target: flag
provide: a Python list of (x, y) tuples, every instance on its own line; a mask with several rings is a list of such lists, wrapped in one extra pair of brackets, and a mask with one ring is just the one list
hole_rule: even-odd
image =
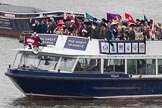
[(144, 21), (148, 21), (146, 16), (144, 14)]
[(121, 18), (122, 17), (118, 14), (107, 13), (107, 20), (110, 21), (115, 20), (119, 21)]
[(135, 22), (133, 18), (130, 14), (126, 13), (125, 14), (125, 19), (127, 19), (129, 23), (131, 23), (135, 24)]
[(29, 45), (38, 46), (39, 45), (39, 41), (38, 38), (31, 37), (27, 36), (25, 36), (24, 39), (24, 45)]
[(88, 13), (86, 11), (86, 19), (88, 19), (92, 21), (93, 21), (93, 19), (94, 17)]

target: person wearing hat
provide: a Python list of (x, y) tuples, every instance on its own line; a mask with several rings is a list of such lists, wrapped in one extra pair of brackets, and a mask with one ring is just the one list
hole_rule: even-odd
[(69, 28), (72, 22), (74, 22), (73, 17), (70, 15), (68, 15), (65, 20), (66, 20), (65, 23), (64, 23), (67, 28)]
[(42, 42), (40, 38), (39, 38), (37, 33), (35, 31), (32, 36), (32, 38), (34, 41), (32, 45), (34, 46), (32, 47), (39, 47), (40, 46)]
[(63, 20), (59, 20), (56, 27), (54, 31), (55, 34), (62, 35), (64, 33), (64, 29), (63, 29), (65, 25), (63, 24), (65, 24)]
[(39, 44), (40, 46), (42, 42), (40, 38), (39, 38), (37, 33), (35, 31), (30, 38), (30, 42), (28, 42), (29, 49), (32, 49), (32, 46), (34, 48), (35, 47), (39, 47)]
[(100, 34), (100, 29), (97, 23), (95, 22), (93, 22), (91, 27), (91, 31), (90, 38), (98, 39)]
[(104, 18), (102, 18), (102, 22), (100, 23), (107, 23), (107, 20)]
[(42, 27), (40, 23), (40, 19), (35, 19), (35, 23), (33, 25), (32, 23), (33, 31), (34, 32), (41, 33), (42, 31)]
[(108, 36), (106, 35), (108, 35), (107, 31), (108, 33), (108, 28), (105, 23), (101, 23), (100, 26), (101, 26), (100, 29), (100, 33), (98, 38), (101, 39), (107, 38)]
[(118, 26), (119, 25), (115, 24), (111, 26), (112, 34), (113, 37), (111, 38), (116, 39), (118, 36)]
[(87, 21), (85, 22), (84, 22), (83, 26), (80, 30), (81, 33), (80, 33), (82, 37), (89, 37), (90, 29), (90, 23), (91, 22)]
[(42, 29), (42, 33), (47, 33), (47, 24), (45, 20), (43, 20), (41, 21)]
[(55, 20), (50, 19), (48, 20), (47, 33), (53, 34), (55, 27), (56, 29), (56, 24)]
[(128, 30), (128, 39), (131, 40), (135, 40), (135, 32), (131, 26)]
[(70, 15), (68, 15), (66, 18), (66, 20), (70, 21), (74, 18)]
[(70, 31), (70, 35), (74, 35), (75, 25), (75, 21), (73, 20), (70, 21), (70, 26), (68, 28), (69, 33)]
[(97, 18), (93, 18), (93, 22), (97, 22)]

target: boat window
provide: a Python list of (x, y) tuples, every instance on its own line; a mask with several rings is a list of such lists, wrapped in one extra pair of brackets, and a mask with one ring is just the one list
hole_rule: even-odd
[(63, 71), (67, 71), (71, 72), (72, 69), (76, 60), (76, 58), (66, 57), (62, 57), (60, 62), (58, 70), (59, 68), (60, 72)]
[(38, 68), (41, 69), (47, 70), (48, 69), (52, 70), (56, 70), (56, 67), (58, 63), (59, 57), (55, 56), (57, 57), (51, 56), (47, 56), (43, 55), (39, 57), (40, 61)]
[(38, 55), (37, 55), (23, 54), (23, 55), (20, 62), (19, 67), (24, 67), (32, 69), (37, 68), (40, 60), (38, 57)]
[(89, 72), (90, 71), (97, 72), (101, 72), (101, 60), (100, 59), (96, 59), (84, 58), (80, 58), (77, 63), (76, 68), (75, 66), (75, 71)]
[(125, 72), (125, 60), (123, 59), (104, 59), (104, 72)]
[[(23, 19), (11, 19), (10, 21), (13, 29), (15, 30), (22, 31), (26, 31), (30, 30), (30, 26), (28, 25), (28, 21)], [(25, 26), (24, 27), (24, 25), (25, 25)]]
[(162, 74), (162, 59), (159, 59), (158, 62), (158, 73), (161, 74)]
[(137, 60), (132, 59), (128, 59), (127, 62), (127, 68), (128, 74), (137, 74), (136, 69), (137, 71)]
[(127, 62), (127, 68), (128, 74), (149, 74), (147, 75), (152, 74), (156, 74), (156, 68), (155, 59), (128, 59)]
[(22, 57), (22, 53), (17, 53), (17, 54), (14, 61), (13, 67), (18, 67), (20, 63), (20, 61)]
[(8, 19), (1, 19), (0, 17), (0, 28), (11, 29), (12, 29), (11, 26), (10, 20)]

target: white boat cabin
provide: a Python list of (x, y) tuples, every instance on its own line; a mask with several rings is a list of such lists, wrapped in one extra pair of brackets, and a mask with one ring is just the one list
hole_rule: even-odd
[(92, 39), (73, 36), (69, 36), (49, 34), (38, 34), (44, 45), (39, 47), (37, 54), (33, 54), (33, 49), (28, 49), (28, 45), (23, 49), (17, 49), (19, 52), (16, 57), (13, 67), (17, 68), (34, 69), (48, 70), (49, 72), (72, 73), (90, 73), (94, 74), (99, 73), (103, 74), (112, 73), (123, 73), (133, 75), (141, 75), (150, 76), (148, 75), (156, 76), (160, 76), (162, 73), (162, 41), (145, 41), (147, 42), (141, 41), (112, 41)]

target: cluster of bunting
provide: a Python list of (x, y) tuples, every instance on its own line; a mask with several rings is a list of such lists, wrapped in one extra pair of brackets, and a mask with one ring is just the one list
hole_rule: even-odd
[[(118, 21), (122, 19), (122, 17), (118, 14), (107, 13), (107, 20), (109, 21), (113, 21), (114, 20)], [(130, 13), (125, 13), (125, 19), (130, 23), (135, 24), (136, 23), (132, 16), (133, 15), (128, 14)], [(94, 17), (93, 16), (86, 12), (86, 18), (92, 20), (93, 20)], [(144, 21), (148, 21), (145, 15), (144, 16)]]

